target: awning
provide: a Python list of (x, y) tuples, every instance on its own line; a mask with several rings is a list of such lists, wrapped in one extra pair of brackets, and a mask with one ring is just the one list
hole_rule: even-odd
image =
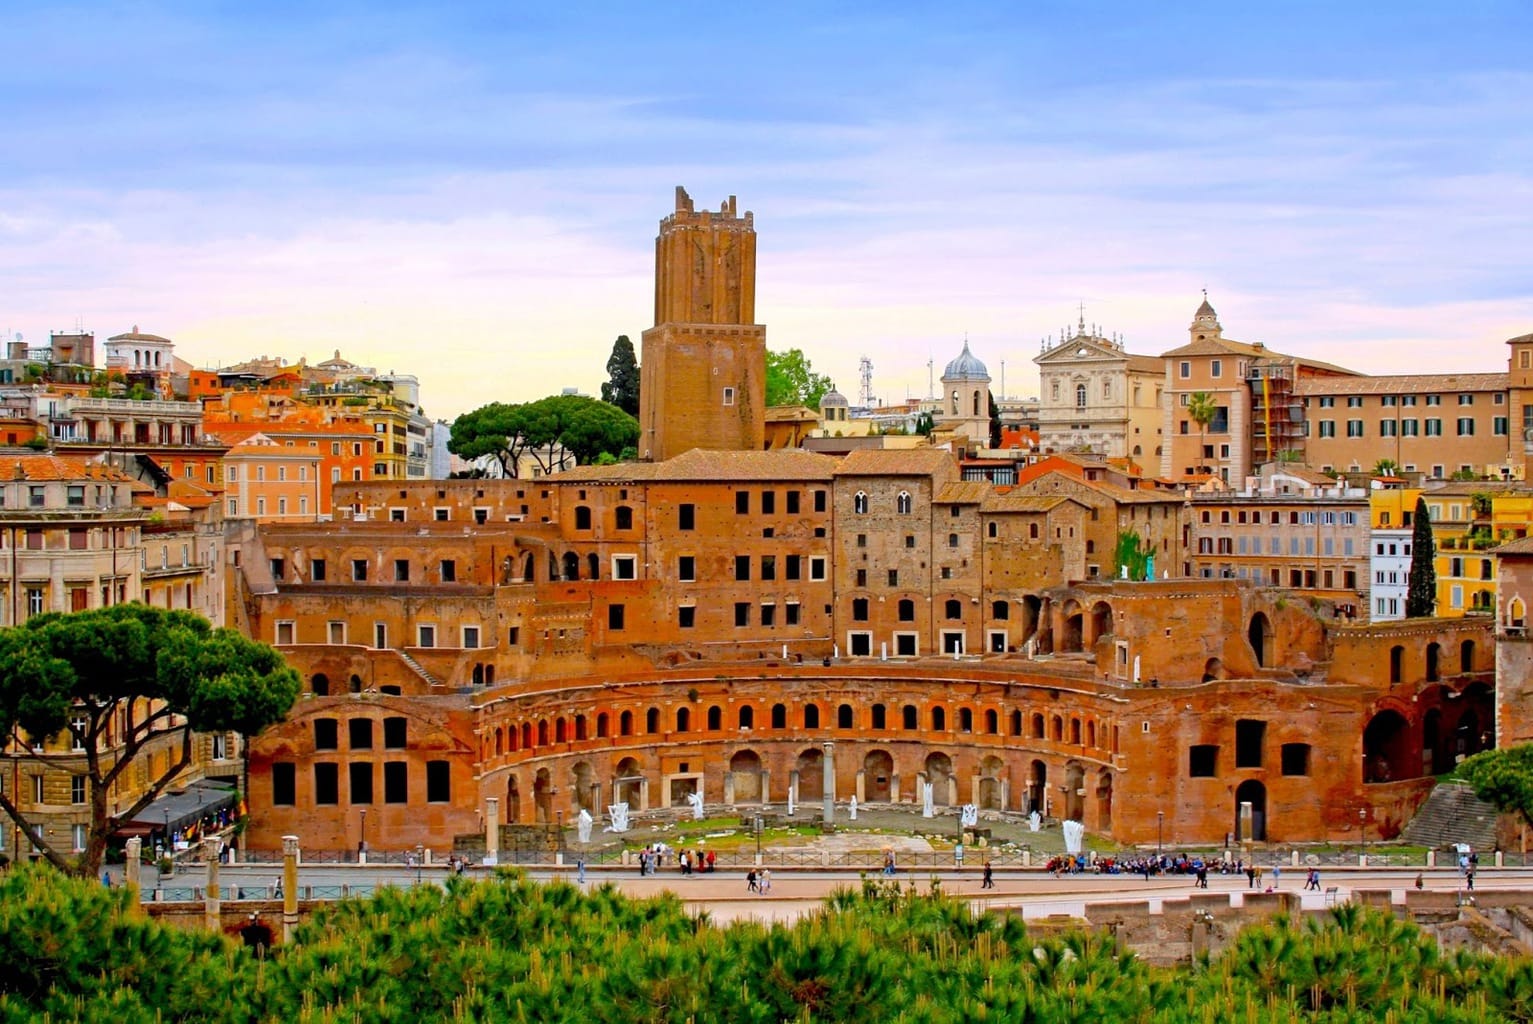
[(238, 801), (238, 792), (233, 788), (209, 782), (197, 782), (180, 791), (162, 795), (142, 810), (132, 819), (121, 823), (115, 834), (123, 837), (142, 836), (168, 828), (172, 831), (178, 830), (222, 808), (232, 806)]

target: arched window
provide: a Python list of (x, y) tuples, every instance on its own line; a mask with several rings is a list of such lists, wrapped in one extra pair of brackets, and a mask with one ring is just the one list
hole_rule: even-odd
[(957, 620), (962, 618), (962, 606), (960, 601), (956, 599), (950, 599), (945, 602), (945, 615), (948, 620)]
[(1017, 710), (1013, 710), (1010, 714), (1010, 735), (1017, 737), (1022, 736), (1023, 730), (1023, 716), (1021, 711)]
[(771, 728), (777, 730), (786, 729), (786, 710), (785, 705), (779, 703), (772, 706), (771, 713)]
[(805, 729), (816, 729), (820, 727), (820, 715), (818, 706), (812, 703), (804, 706), (803, 711), (803, 723)]
[(868, 497), (866, 492), (859, 491), (854, 495), (853, 508), (854, 513), (859, 514), (866, 514), (868, 510)]
[(650, 734), (657, 734), (660, 730), (660, 713), (658, 708), (649, 708), (646, 713), (646, 732)]
[(1402, 646), (1397, 645), (1390, 648), (1389, 673), (1389, 682), (1398, 683), (1402, 681), (1403, 669), (1403, 660), (1404, 650)]
[(878, 730), (882, 730), (886, 728), (886, 707), (881, 703), (875, 703), (871, 709), (871, 724), (873, 729)]
[(596, 738), (607, 738), (609, 730), (609, 718), (607, 712), (599, 712), (596, 718)]
[(561, 743), (567, 741), (567, 729), (566, 720), (560, 716), (555, 723), (555, 742)]
[(971, 708), (961, 708), (959, 711), (959, 731), (970, 734), (973, 730), (973, 713)]
[(738, 727), (743, 730), (753, 728), (753, 723), (754, 715), (753, 708), (749, 706), (741, 706), (738, 712)]
[(852, 707), (848, 704), (840, 704), (837, 710), (837, 729), (848, 730), (854, 728), (854, 715)]
[(1036, 523), (1029, 523), (1029, 538), (1035, 540), (1039, 538), (1039, 525)]
[(1077, 408), (1085, 408), (1087, 404), (1087, 389), (1086, 384), (1082, 383), (1076, 385), (1075, 392), (1076, 401), (1075, 403)]
[(684, 733), (690, 730), (690, 712), (688, 708), (682, 707), (677, 710), (675, 719), (676, 723), (676, 732)]
[(548, 745), (549, 739), (549, 732), (547, 720), (540, 720), (537, 725), (537, 744), (539, 747)]
[(513, 725), (506, 730), (508, 752), (515, 752), (519, 749), (518, 732), (517, 727)]
[(588, 738), (587, 731), (587, 720), (585, 715), (580, 714), (575, 716), (574, 721), (574, 739), (577, 741), (584, 741)]
[(631, 507), (624, 505), (616, 506), (615, 513), (615, 528), (619, 530), (629, 530), (633, 528), (633, 511)]
[(932, 708), (930, 712), (931, 728), (935, 731), (944, 731), (946, 727), (945, 709), (939, 706)]
[(912, 510), (912, 499), (909, 491), (900, 491), (897, 497), (897, 511), (899, 514), (906, 515), (910, 514)]
[(915, 706), (907, 704), (902, 707), (902, 728), (909, 731), (913, 731), (918, 729), (918, 713)]
[(629, 736), (633, 735), (633, 715), (631, 711), (626, 710), (620, 713), (619, 722), (619, 736)]
[(993, 709), (988, 709), (985, 713), (985, 730), (987, 734), (995, 735), (999, 733), (999, 714)]
[(592, 518), (591, 509), (587, 506), (575, 506), (575, 529), (580, 530), (590, 530), (592, 525)]
[(707, 729), (710, 731), (719, 731), (722, 727), (722, 709), (717, 705), (709, 707), (707, 714)]
[(971, 415), (976, 416), (981, 415), (981, 392), (977, 390), (972, 393), (972, 406)]
[(1034, 713), (1031, 720), (1032, 732), (1033, 738), (1045, 739), (1045, 720), (1043, 714), (1039, 713)]
[(329, 696), (329, 681), (327, 676), (322, 673), (316, 673), (311, 680), (311, 692), (317, 696)]

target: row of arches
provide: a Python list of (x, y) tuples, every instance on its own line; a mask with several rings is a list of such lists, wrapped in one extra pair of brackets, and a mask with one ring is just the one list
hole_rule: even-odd
[[(778, 732), (793, 729), (922, 733), (926, 735), (952, 733), (1033, 739), (1117, 753), (1120, 739), (1117, 725), (1104, 724), (1094, 715), (1071, 712), (960, 706), (953, 710), (942, 704), (892, 706), (876, 701), (861, 712), (851, 702), (841, 702), (831, 710), (811, 701), (790, 710), (786, 702), (773, 703), (761, 717), (755, 704), (743, 704), (735, 708), (728, 726), (742, 733), (761, 727)], [(499, 724), (486, 732), (484, 756), (500, 757), (574, 742), (702, 732), (725, 732), (725, 709), (718, 703), (695, 709), (687, 705), (664, 710), (658, 706), (614, 712), (578, 713)]]
[[(732, 806), (795, 802), (806, 806), (820, 803), (825, 793), (826, 754), (820, 746), (782, 749), (747, 746), (730, 754), (725, 772), (660, 774), (658, 766), (640, 752), (615, 758), (608, 773), (590, 759), (561, 760), (505, 775), (504, 821), (548, 824), (561, 814), (573, 816), (583, 809), (600, 819), (610, 803), (626, 803), (635, 811), (683, 805), (688, 794), (701, 791), (707, 804)], [(1114, 770), (1075, 759), (1052, 763), (1046, 757), (1019, 751), (1010, 756), (955, 754), (943, 749), (911, 752), (874, 745), (838, 750), (834, 758), (833, 798), (843, 803), (855, 795), (860, 803), (921, 803), (921, 783), (930, 784), (933, 805), (944, 808), (972, 802), (984, 810), (1021, 812), (1083, 821), (1093, 830), (1108, 831), (1113, 825)]]
[(1432, 686), (1418, 695), (1415, 705), (1385, 706), (1370, 717), (1363, 731), (1363, 782), (1367, 784), (1387, 783), (1448, 772), (1463, 758), (1495, 746), (1493, 694), (1487, 683), (1473, 683), (1460, 692)]
[[(1419, 678), (1429, 682), (1439, 682), (1444, 669), (1444, 647), (1441, 643), (1434, 641), (1427, 644), (1422, 653), (1421, 674)], [(1389, 663), (1389, 680), (1391, 684), (1406, 682), (1408, 669), (1415, 667), (1408, 660), (1408, 650), (1402, 645), (1395, 645), (1390, 648)], [(1457, 657), (1458, 673), (1466, 675), (1475, 671), (1476, 642), (1472, 639), (1464, 639), (1458, 645)]]

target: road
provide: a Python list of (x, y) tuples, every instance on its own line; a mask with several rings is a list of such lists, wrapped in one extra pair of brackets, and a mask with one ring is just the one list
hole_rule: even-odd
[[(861, 872), (856, 870), (773, 868), (770, 894), (750, 894), (742, 868), (684, 877), (675, 868), (641, 879), (636, 869), (604, 866), (587, 869), (587, 884), (611, 883), (629, 896), (644, 897), (670, 891), (721, 923), (736, 919), (791, 920), (818, 905), (835, 888), (859, 885)], [(1073, 875), (1056, 878), (1039, 869), (997, 869), (994, 890), (981, 890), (981, 869), (901, 871), (898, 880), (925, 888), (935, 875), (946, 893), (994, 908), (1020, 908), (1027, 919), (1062, 914), (1081, 916), (1086, 902), (1149, 900), (1156, 911), (1161, 900), (1185, 898), (1195, 892), (1191, 876), (1157, 876), (1147, 882), (1139, 875)], [(1284, 872), (1281, 889), (1299, 894), (1306, 910), (1325, 906), (1325, 888), (1335, 886), (1343, 900), (1354, 889), (1411, 889), (1419, 872), (1428, 890), (1457, 891), (1464, 880), (1454, 869), (1322, 868), (1322, 891), (1303, 892), (1304, 871)], [(317, 898), (336, 898), (345, 886), (352, 890), (388, 885), (443, 884), (449, 873), (443, 865), (415, 868), (398, 865), (315, 864), (299, 867), (300, 894), (308, 886)], [(221, 865), (220, 885), (241, 887), (248, 898), (270, 898), (281, 867), (273, 864)], [(1533, 889), (1533, 868), (1484, 869), (1476, 876), (1477, 889)], [(205, 885), (205, 868), (191, 864), (160, 883), (167, 890), (161, 898), (191, 898), (187, 890)], [(1244, 875), (1210, 875), (1208, 892), (1241, 893), (1252, 891)], [(576, 882), (577, 870), (571, 866), (563, 868), (529, 868), (526, 875), (541, 882), (556, 878)], [(471, 877), (485, 877), (488, 869), (469, 869)], [(152, 872), (146, 872), (146, 887), (157, 884)]]

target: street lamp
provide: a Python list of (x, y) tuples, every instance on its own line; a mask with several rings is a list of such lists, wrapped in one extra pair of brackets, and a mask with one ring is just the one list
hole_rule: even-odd
[(761, 839), (764, 821), (762, 816), (758, 814), (753, 818), (753, 831), (755, 836), (756, 846), (756, 858), (759, 864), (761, 849)]
[(1157, 811), (1157, 857), (1162, 855), (1164, 811)]
[(418, 887), (421, 883), (421, 871), (424, 851), (423, 844), (418, 844), (416, 848), (415, 867), (416, 865), (416, 884)]
[(360, 810), (360, 835), (358, 847), (358, 851), (359, 855), (365, 852), (366, 848), (366, 830), (367, 810), (365, 807)]
[(1366, 843), (1366, 829), (1367, 807), (1359, 807), (1359, 818), (1360, 838), (1362, 849), (1362, 854), (1365, 858), (1367, 854)]

